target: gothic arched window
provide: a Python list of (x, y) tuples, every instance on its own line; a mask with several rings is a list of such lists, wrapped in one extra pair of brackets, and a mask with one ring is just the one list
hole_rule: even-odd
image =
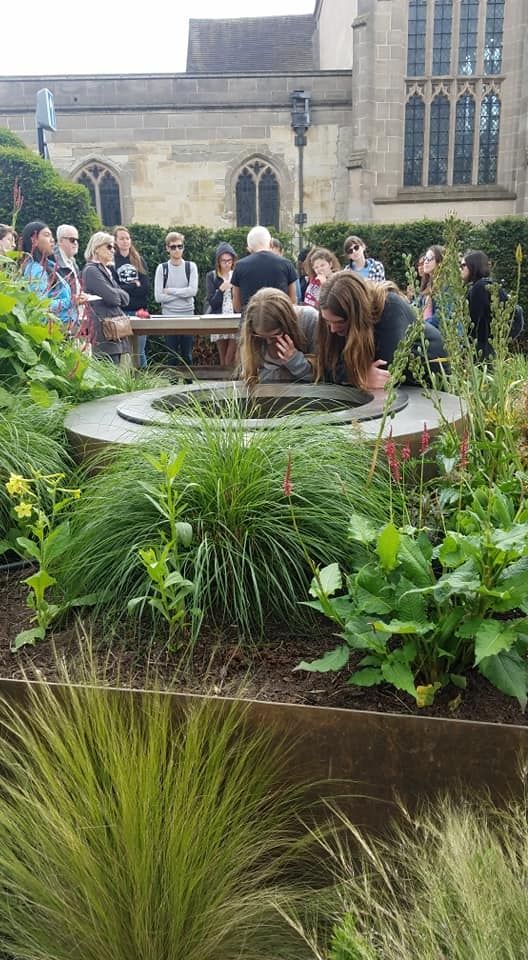
[(440, 94), (434, 98), (431, 105), (430, 118), (429, 169), (428, 174), (428, 185), (442, 185), (447, 183), (447, 176), (449, 149), (449, 130), (450, 104), (447, 96)]
[(424, 127), (425, 107), (423, 99), (415, 93), (406, 104), (405, 119), (404, 171), (404, 186), (418, 186), (422, 184), (423, 168), (424, 136)]
[(86, 187), (89, 191), (92, 202), (103, 224), (107, 227), (114, 227), (122, 222), (120, 189), (118, 181), (114, 175), (108, 168), (97, 162), (87, 164), (76, 176), (75, 180)]
[(479, 14), (479, 0), (461, 0), (460, 7), (460, 16), (458, 62), (458, 73), (462, 75), (473, 75), (476, 71), (477, 45)]
[(280, 196), (279, 185), (276, 174), (266, 162), (256, 159), (245, 164), (237, 179), (236, 186), (236, 208), (237, 226), (253, 226), (258, 224), (279, 230), (280, 202)]
[(451, 67), (452, 4), (452, 0), (435, 0), (434, 13), (433, 44), (433, 52), (432, 71), (433, 75), (446, 75), (450, 73)]
[(459, 98), (456, 108), (453, 179), (453, 184), (470, 184), (472, 180), (474, 132), (475, 120), (475, 102), (473, 97), (467, 94)]
[(426, 30), (427, 8), (427, 0), (410, 0), (409, 7), (408, 34), (407, 73), (410, 76), (423, 76), (425, 71)]
[(497, 182), (498, 152), (501, 105), (499, 97), (494, 93), (490, 93), (483, 98), (480, 111), (480, 125), (478, 182), (482, 184), (491, 184)]
[(502, 63), (503, 25), (505, 4), (503, 0), (488, 0), (487, 4), (485, 30), (484, 49), (484, 73), (487, 75), (497, 75), (501, 73)]

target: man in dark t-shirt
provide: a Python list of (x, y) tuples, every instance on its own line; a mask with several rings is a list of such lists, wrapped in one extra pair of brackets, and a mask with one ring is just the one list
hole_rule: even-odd
[(236, 264), (231, 280), (232, 285), (233, 307), (236, 313), (243, 312), (252, 295), (264, 287), (271, 287), (281, 290), (288, 295), (293, 304), (297, 304), (296, 288), (297, 274), (293, 263), (287, 259), (274, 253), (271, 248), (271, 236), (268, 230), (263, 227), (257, 226), (248, 232), (247, 243), (250, 254)]

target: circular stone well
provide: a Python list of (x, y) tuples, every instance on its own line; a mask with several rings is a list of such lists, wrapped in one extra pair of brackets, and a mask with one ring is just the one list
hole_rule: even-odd
[[(243, 381), (202, 381), (183, 385), (170, 385), (165, 388), (113, 396), (82, 404), (70, 411), (64, 423), (76, 452), (81, 457), (99, 451), (108, 445), (133, 443), (147, 436), (158, 427), (166, 427), (176, 423), (199, 424), (198, 407), (201, 417), (209, 415), (220, 429), (235, 411), (238, 424), (242, 418), (243, 428), (249, 431), (272, 428), (288, 415), (298, 424), (314, 426), (357, 424), (357, 432), (368, 438), (377, 437), (386, 399), (384, 390), (365, 392), (352, 387), (329, 384), (260, 384), (250, 389)], [(385, 431), (392, 427), (393, 437), (412, 440), (420, 436), (425, 422), (431, 435), (437, 430), (442, 419), (458, 424), (464, 419), (459, 398), (443, 393), (436, 393), (434, 403), (417, 387), (397, 390)]]

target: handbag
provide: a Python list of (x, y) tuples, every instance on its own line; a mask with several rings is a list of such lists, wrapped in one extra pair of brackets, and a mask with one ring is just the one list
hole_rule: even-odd
[(118, 342), (119, 341), (133, 335), (133, 331), (129, 317), (124, 315), (113, 317), (108, 317), (101, 320), (101, 327), (104, 338), (108, 341)]

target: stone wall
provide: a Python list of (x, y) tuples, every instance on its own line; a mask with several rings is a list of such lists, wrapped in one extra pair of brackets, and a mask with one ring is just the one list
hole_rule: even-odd
[(357, 13), (358, 0), (317, 0), (315, 10), (317, 44), (319, 51), (319, 69), (352, 69), (353, 57), (352, 23)]

